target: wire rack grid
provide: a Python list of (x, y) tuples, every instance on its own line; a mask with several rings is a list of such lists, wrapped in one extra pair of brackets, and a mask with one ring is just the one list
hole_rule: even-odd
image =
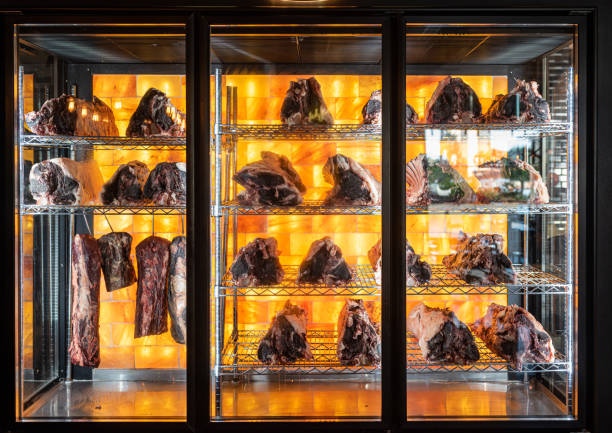
[(184, 151), (186, 148), (186, 141), (185, 137), (154, 136), (152, 137), (92, 137), (68, 136), (50, 136), (26, 135), (21, 137), (21, 146), (28, 148), (70, 148), (74, 150), (163, 150)]
[(20, 215), (78, 215), (82, 214), (107, 215), (186, 215), (186, 207), (182, 206), (167, 207), (149, 206), (117, 206), (95, 205), (22, 205), (20, 208)]

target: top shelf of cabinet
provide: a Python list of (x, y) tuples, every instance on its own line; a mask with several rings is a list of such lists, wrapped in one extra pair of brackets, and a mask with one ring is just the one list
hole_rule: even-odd
[(25, 135), (21, 137), (21, 146), (27, 148), (44, 148), (48, 149), (55, 148), (65, 148), (75, 150), (169, 150), (184, 151), (186, 148), (186, 137), (180, 137), (158, 136), (145, 138), (141, 137), (91, 137), (69, 136), (51, 136)]

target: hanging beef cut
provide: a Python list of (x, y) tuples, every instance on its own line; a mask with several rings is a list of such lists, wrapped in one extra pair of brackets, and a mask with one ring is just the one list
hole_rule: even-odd
[(290, 82), (290, 86), (287, 92), (281, 108), (281, 122), (289, 126), (302, 125), (329, 125), (333, 124), (333, 119), (324, 101), (320, 85), (314, 77), (306, 79), (300, 79)]
[(480, 183), (477, 193), (481, 201), (508, 202), (520, 202), (534, 204), (544, 204), (550, 201), (548, 190), (541, 176), (533, 166), (519, 159), (504, 157), (496, 161), (489, 161), (480, 165), (474, 172)]
[(105, 280), (106, 290), (109, 292), (129, 286), (136, 282), (136, 276), (133, 264), (130, 256), (132, 240), (132, 236), (128, 233), (124, 232), (113, 232), (102, 236), (97, 240), (102, 259), (102, 268)]
[(136, 111), (131, 116), (126, 132), (127, 137), (173, 136), (178, 137), (185, 137), (185, 122), (186, 116), (172, 104), (164, 92), (154, 88), (149, 88), (145, 94), (141, 99)]
[(174, 238), (170, 245), (170, 263), (168, 287), (168, 309), (171, 321), (171, 334), (174, 340), (180, 344), (184, 344), (186, 339), (186, 283), (186, 236), (179, 236)]
[(287, 300), (282, 311), (277, 313), (268, 331), (259, 344), (257, 354), (258, 359), (266, 365), (290, 364), (295, 362), (300, 359), (312, 360), (313, 358), (310, 345), (306, 339), (307, 311), (297, 305), (291, 304), (290, 300)]
[[(406, 239), (406, 286), (419, 286), (427, 283), (431, 277), (432, 274), (430, 265), (426, 262), (420, 259), (420, 255), (416, 254), (410, 243)], [(375, 272), (375, 279), (377, 284), (382, 284), (382, 239), (379, 240), (368, 252), (368, 258)]]
[(136, 299), (136, 307), (134, 325), (134, 339), (150, 335), (157, 335), (167, 332), (167, 285), (170, 249), (169, 251), (170, 242), (166, 239), (150, 235), (136, 246), (136, 254), (138, 270), (138, 279)]
[(103, 183), (103, 179), (96, 160), (76, 161), (66, 158), (54, 158), (33, 165), (29, 177), (31, 194), (38, 205), (82, 205), (95, 203)]
[(546, 332), (541, 324), (535, 319), (533, 315), (523, 308), (516, 305), (505, 306), (493, 303), (488, 306), (486, 314), (470, 326), (475, 335), (479, 337), (491, 351), (509, 362), (514, 368), (521, 370), (524, 363), (554, 362), (555, 352), (550, 335)]
[(278, 245), (276, 239), (272, 237), (270, 238), (257, 238), (240, 249), (230, 268), (234, 284), (241, 286), (252, 286), (278, 284), (283, 280), (284, 273), (279, 260), (277, 251)]
[(338, 335), (337, 346), (337, 355), (341, 364), (351, 366), (378, 366), (380, 363), (380, 339), (378, 326), (371, 321), (362, 299), (347, 299), (338, 319), (337, 330)]
[(151, 171), (143, 188), (143, 194), (146, 199), (153, 201), (153, 203), (159, 206), (186, 206), (186, 167), (185, 163), (177, 163), (163, 162), (156, 165), (156, 167)]
[(293, 206), (302, 203), (306, 188), (298, 174), (287, 157), (272, 152), (262, 151), (261, 160), (246, 165), (233, 176), (234, 180), (245, 188), (245, 191), (240, 192), (237, 197), (240, 203), (251, 206)]
[(431, 98), (426, 105), (425, 114), (425, 122), (431, 124), (464, 123), (471, 123), (477, 120), (481, 114), (482, 108), (477, 95), (471, 87), (460, 78), (453, 78), (449, 76), (439, 82)]
[(34, 134), (48, 136), (60, 135), (75, 136), (119, 136), (112, 109), (94, 95), (93, 103), (65, 94), (59, 97), (51, 99), (45, 102), (39, 111), (33, 111), (25, 115), (25, 121), (28, 127)]
[(487, 111), (480, 120), (486, 123), (528, 123), (532, 122), (541, 123), (550, 122), (550, 110), (547, 101), (543, 99), (538, 90), (538, 84), (534, 81), (517, 80), (514, 88), (507, 95), (497, 95), (495, 99)]
[(119, 166), (119, 167), (112, 176), (103, 186), (100, 195), (100, 199), (103, 204), (107, 205), (126, 206), (142, 204), (145, 199), (143, 193), (143, 187), (149, 174), (146, 164), (135, 160)]
[[(363, 124), (382, 125), (382, 90), (374, 90), (372, 93), (368, 101), (362, 109)], [(407, 103), (406, 106), (406, 124), (414, 124), (418, 122), (418, 115), (412, 106)]]
[(84, 367), (98, 367), (100, 362), (99, 319), (100, 295), (100, 279), (102, 260), (97, 242), (92, 236), (85, 234), (78, 234), (74, 236), (72, 247), (71, 274), (72, 298), (72, 306), (71, 319), (72, 325), (69, 351), (72, 364)]
[(478, 361), (479, 353), (474, 338), (467, 325), (459, 320), (455, 314), (447, 308), (431, 308), (421, 302), (410, 311), (407, 318), (407, 330), (415, 336), (424, 359), (429, 362), (445, 362), (463, 365)]
[(516, 275), (510, 260), (503, 252), (503, 237), (499, 234), (479, 234), (470, 237), (461, 231), (456, 249), (456, 253), (443, 257), (443, 264), (453, 273), (468, 283), (482, 285), (508, 283), (513, 285), (516, 281)]
[(330, 237), (325, 237), (312, 243), (306, 256), (300, 265), (297, 281), (299, 283), (324, 284), (330, 286), (344, 284), (348, 282), (352, 279), (351, 271), (342, 255), (341, 249), (332, 241)]
[(328, 193), (323, 203), (328, 206), (334, 206), (351, 205), (355, 206), (364, 205), (381, 205), (381, 185), (368, 170), (352, 159), (340, 154), (329, 158), (323, 168), (323, 175), (326, 182), (334, 186)]

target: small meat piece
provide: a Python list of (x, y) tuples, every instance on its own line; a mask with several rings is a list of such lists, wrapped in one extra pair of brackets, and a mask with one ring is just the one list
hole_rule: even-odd
[(328, 206), (334, 206), (351, 205), (355, 206), (366, 205), (381, 205), (381, 185), (368, 170), (352, 159), (340, 154), (338, 154), (328, 159), (323, 169), (323, 175), (326, 182), (334, 185), (331, 191), (329, 191), (325, 200), (324, 204)]
[(332, 241), (330, 237), (325, 237), (312, 243), (306, 256), (300, 265), (297, 282), (301, 284), (305, 283), (316, 284), (323, 284), (331, 286), (348, 283), (352, 278), (351, 270), (342, 255), (341, 249)]
[(177, 137), (185, 137), (185, 122), (186, 116), (172, 104), (164, 92), (154, 88), (149, 88), (141, 100), (136, 110), (131, 117), (126, 132), (126, 137), (172, 136)]
[(170, 262), (168, 290), (168, 309), (171, 320), (171, 334), (173, 338), (177, 343), (181, 344), (185, 343), (187, 333), (186, 316), (187, 312), (186, 307), (186, 236), (179, 236), (174, 238), (170, 245)]
[(320, 86), (317, 80), (313, 77), (306, 79), (300, 79), (290, 82), (290, 86), (287, 92), (281, 108), (281, 122), (289, 126), (304, 125), (333, 125), (333, 119), (324, 101)]
[(300, 359), (312, 360), (313, 358), (310, 345), (306, 339), (307, 311), (298, 306), (291, 304), (290, 300), (287, 300), (282, 311), (277, 313), (268, 331), (259, 344), (257, 354), (258, 359), (263, 363), (269, 365), (290, 364), (295, 362)]
[(166, 239), (150, 235), (136, 246), (136, 254), (138, 270), (138, 282), (137, 286), (134, 338), (138, 338), (150, 335), (157, 335), (167, 332), (167, 313), (168, 309), (167, 300), (167, 284), (170, 252), (169, 248), (170, 242)]
[(24, 183), (23, 188), (23, 196), (24, 204), (35, 204), (35, 201), (32, 195), (30, 188), (30, 183), (29, 176), (33, 165), (32, 161), (28, 160), (23, 160), (23, 179)]
[(151, 171), (143, 188), (143, 194), (146, 199), (151, 200), (158, 206), (186, 206), (186, 168), (185, 163), (177, 163), (161, 162)]
[[(382, 90), (374, 90), (372, 93), (368, 101), (362, 109), (363, 124), (382, 125)], [(414, 124), (418, 122), (418, 115), (412, 106), (406, 103), (406, 124)]]
[(71, 274), (72, 298), (72, 306), (71, 319), (72, 325), (69, 349), (71, 363), (78, 366), (87, 367), (98, 367), (100, 362), (99, 319), (100, 295), (100, 280), (102, 260), (97, 242), (92, 236), (85, 234), (78, 234), (74, 236), (72, 247)]
[[(431, 277), (432, 274), (431, 267), (427, 262), (421, 260), (421, 256), (416, 254), (407, 239), (406, 242), (406, 286), (419, 286), (427, 283)], [(377, 284), (382, 284), (382, 239), (379, 240), (368, 252), (368, 258), (375, 272), (375, 279)]]
[(245, 187), (245, 191), (239, 193), (236, 199), (243, 204), (253, 206), (264, 206), (268, 205), (279, 206), (294, 206), (302, 203), (306, 188), (298, 174), (287, 157), (271, 152), (263, 151), (261, 154), (262, 160), (248, 164), (238, 171), (233, 177), (236, 182)]
[(492, 302), (488, 308), (486, 314), (471, 325), (472, 332), (481, 339), (490, 350), (510, 363), (513, 368), (521, 370), (524, 363), (532, 363), (553, 362), (555, 358), (555, 352), (550, 335), (546, 332), (541, 324), (535, 319), (533, 315), (523, 308), (516, 305), (503, 306)]
[(479, 353), (474, 338), (467, 325), (459, 320), (453, 312), (447, 308), (442, 309), (429, 307), (421, 302), (410, 311), (407, 318), (407, 330), (416, 337), (424, 359), (429, 362), (441, 362), (454, 363), (462, 365), (478, 361)]
[(462, 123), (471, 123), (478, 119), (481, 115), (482, 108), (477, 95), (471, 87), (460, 78), (453, 78), (449, 76), (439, 82), (431, 98), (426, 105), (425, 114), (426, 123), (433, 124)]
[(132, 240), (132, 236), (128, 233), (124, 232), (112, 232), (101, 237), (97, 240), (102, 259), (102, 268), (106, 285), (107, 292), (109, 292), (132, 285), (136, 280), (136, 276), (133, 264), (130, 256)]
[(479, 234), (470, 237), (461, 231), (456, 249), (457, 253), (443, 257), (443, 264), (453, 273), (468, 283), (481, 285), (507, 283), (512, 284), (516, 283), (516, 276), (510, 260), (503, 252), (503, 237), (499, 234)]
[(54, 158), (33, 165), (29, 175), (30, 189), (33, 197), (38, 205), (83, 205), (95, 203), (98, 194), (102, 187), (103, 178), (96, 160), (76, 161), (66, 158)]
[(529, 123), (533, 122), (540, 123), (551, 122), (549, 104), (544, 100), (538, 90), (538, 82), (532, 81), (516, 80), (516, 85), (507, 95), (497, 95), (495, 99), (487, 111), (480, 120), (485, 123)]
[(110, 179), (103, 186), (100, 195), (101, 202), (106, 205), (127, 206), (141, 204), (145, 199), (143, 193), (143, 187), (149, 174), (149, 170), (145, 164), (139, 161), (131, 161), (126, 164), (121, 164)]
[(33, 111), (25, 115), (25, 121), (28, 127), (34, 134), (46, 136), (64, 135), (69, 136), (119, 136), (112, 109), (94, 95), (93, 103), (68, 95), (63, 94), (59, 97), (46, 101), (38, 112)]
[(257, 238), (240, 249), (230, 268), (232, 275), (232, 281), (239, 286), (254, 286), (275, 284), (279, 284), (285, 275), (278, 258), (278, 245), (276, 239), (272, 238)]
[(338, 319), (337, 331), (338, 335), (337, 346), (337, 355), (339, 360), (342, 365), (353, 366), (378, 366), (380, 363), (380, 337), (377, 325), (371, 322), (362, 299), (347, 299)]
[(483, 162), (474, 173), (480, 182), (477, 193), (481, 201), (510, 202), (520, 202), (534, 204), (544, 204), (550, 201), (548, 190), (540, 175), (535, 168), (526, 162), (515, 158), (508, 158), (504, 157), (496, 161)]

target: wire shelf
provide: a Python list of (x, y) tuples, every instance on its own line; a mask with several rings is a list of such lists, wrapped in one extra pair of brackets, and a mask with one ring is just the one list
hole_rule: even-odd
[(295, 206), (269, 206), (255, 207), (243, 205), (236, 201), (231, 201), (225, 202), (220, 206), (221, 210), (220, 215), (330, 215), (334, 214), (347, 215), (381, 215), (381, 206), (325, 206), (323, 200), (306, 200), (301, 205)]
[(184, 151), (186, 148), (186, 137), (180, 137), (159, 136), (149, 137), (90, 137), (68, 136), (50, 136), (26, 135), (21, 137), (21, 144), (23, 147), (42, 148), (70, 148), (74, 150), (169, 150)]
[(186, 215), (186, 207), (182, 206), (167, 207), (147, 206), (131, 206), (127, 207), (99, 205), (21, 205), (20, 212), (21, 215), (78, 215), (82, 214), (105, 215)]

